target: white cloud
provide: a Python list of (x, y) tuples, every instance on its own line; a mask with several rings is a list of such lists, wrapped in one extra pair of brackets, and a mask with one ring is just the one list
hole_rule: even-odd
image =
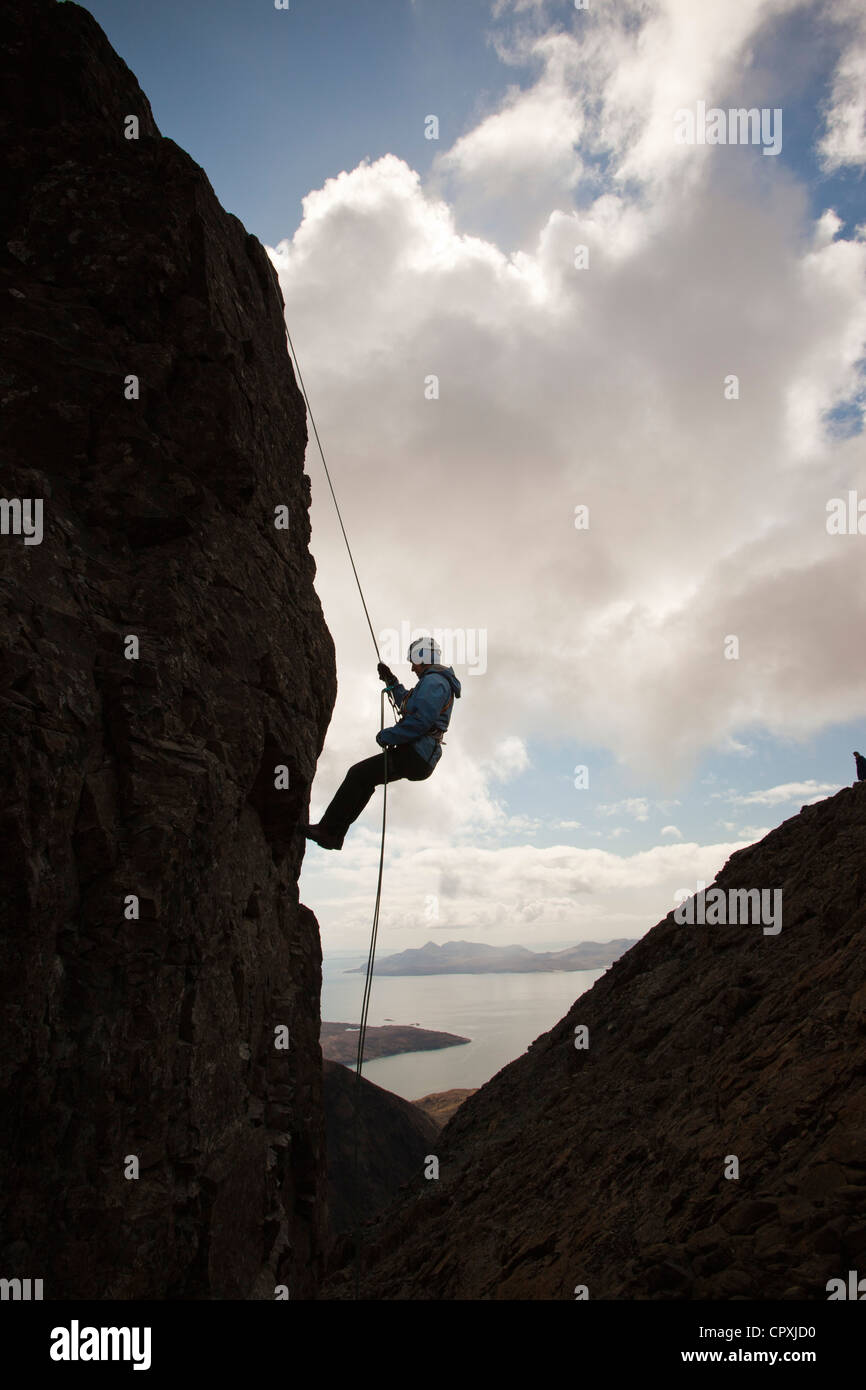
[(662, 836), (668, 836), (674, 839), (680, 840), (684, 839), (682, 833), (675, 825), (669, 825), (662, 828), (660, 832)]
[(538, 181), (544, 168), (561, 192), (571, 186), (562, 171), (574, 172), (563, 158), (563, 135), (581, 136), (581, 151), (605, 157), (610, 181), (618, 188), (635, 180), (660, 192), (672, 180), (689, 184), (704, 177), (702, 165), (713, 160), (713, 149), (677, 146), (673, 136), (675, 112), (703, 100), (709, 105), (740, 105), (745, 81), (749, 105), (765, 105), (761, 74), (751, 70), (753, 46), (764, 27), (803, 7), (805, 0), (738, 0), (737, 5), (715, 5), (686, 0), (614, 0), (573, 16), (571, 32), (540, 29), (539, 16), (555, 22), (562, 12), (537, 4), (516, 4), (515, 11), (534, 10), (531, 21), (515, 23), (508, 41), (500, 40), (499, 50), (523, 61), (540, 63), (543, 72), (535, 86), (520, 97), (511, 94), (507, 107), (512, 121), (543, 92), (550, 107), (556, 98), (580, 95), (580, 111), (561, 116), (559, 137), (546, 161), (541, 153), (533, 178)]
[(797, 802), (811, 804), (839, 790), (838, 784), (818, 783), (814, 779), (802, 782), (782, 784), (767, 789), (757, 790), (744, 794), (734, 792), (730, 793), (728, 798), (731, 802), (741, 805), (758, 805), (773, 806)]
[(577, 52), (569, 40), (559, 37), (542, 41), (547, 49), (543, 76), (529, 91), (512, 86), (500, 108), (463, 136), (440, 158), (439, 171), (454, 173), (462, 183), (481, 184), (484, 195), (507, 196), (520, 188), (525, 195), (525, 180), (533, 181), (542, 169), (546, 179), (554, 178), (563, 189), (575, 188), (583, 168), (576, 148), (583, 128), (582, 103), (567, 83), (568, 55)]
[[(841, 354), (839, 372), (824, 371), (825, 394), (809, 397), (812, 422), (833, 401), (861, 321), (866, 245), (851, 240), (835, 274), (837, 291), (820, 298), (821, 252), (797, 253), (786, 193), (776, 211), (738, 207), (708, 185), (682, 227), (683, 209), (669, 202), (667, 231), (647, 255), (582, 274), (570, 268), (579, 218), (553, 218), (532, 257), (507, 258), (493, 246), (461, 235), (407, 167), (391, 157), (334, 180), (306, 202), (308, 218), (276, 257), (298, 348), (375, 621), (487, 629), (490, 670), (469, 676), (453, 722), (486, 759), (507, 726), (518, 738), (540, 733), (615, 746), (636, 770), (681, 776), (701, 750), (724, 743), (740, 725), (764, 723), (793, 736), (860, 712), (864, 693), (862, 666), (851, 661), (850, 630), (866, 627), (857, 543), (825, 533), (826, 502), (859, 476), (860, 441), (816, 444), (808, 476), (792, 477), (784, 397), (815, 365), (816, 342)], [(372, 654), (325, 489), (317, 485), (314, 519), (319, 588), (341, 658), (341, 678), (357, 711), (358, 681)], [(722, 378), (735, 363), (747, 388), (737, 403), (722, 400)], [(590, 505), (590, 530), (572, 527), (575, 503)], [(440, 399), (424, 400), (424, 381), (431, 372), (439, 377)], [(724, 660), (724, 638), (739, 635), (740, 660)], [(431, 514), (431, 540), (405, 520)], [(544, 671), (543, 681), (517, 676), (529, 667)]]
[(599, 805), (596, 809), (599, 814), (607, 816), (626, 814), (631, 816), (638, 821), (647, 821), (649, 817), (649, 802), (644, 798), (628, 798), (616, 803)]
[[(576, 32), (511, 36), (537, 63), (537, 82), (508, 96), (442, 155), (428, 184), (394, 154), (342, 173), (305, 198), (303, 224), (273, 251), (295, 341), (375, 625), (484, 629), (489, 647), (486, 674), (458, 669), (464, 684), (440, 768), (423, 787), (400, 784), (388, 792), (396, 826), (436, 856), (536, 833), (541, 823), (504, 799), (502, 783), (524, 770), (543, 742), (566, 777), (588, 748), (612, 750), (637, 789), (650, 778), (668, 798), (712, 750), (751, 752), (743, 731), (767, 729), (792, 741), (862, 714), (866, 678), (850, 634), (866, 630), (861, 538), (826, 534), (826, 500), (863, 484), (862, 439), (833, 439), (824, 428), (825, 412), (853, 396), (866, 336), (866, 241), (828, 211), (813, 224), (792, 166), (749, 150), (677, 147), (669, 136), (672, 110), (704, 97), (723, 105), (731, 82), (748, 88), (752, 46), (796, 0), (746, 0), (734, 7), (659, 0), (654, 4), (600, 6)], [(340, 689), (313, 800), (322, 808), (350, 762), (374, 752), (379, 703), (375, 659), (318, 461), (310, 448), (317, 586), (338, 651)], [(491, 929), (510, 901), (490, 868), (482, 919)], [(637, 794), (611, 804), (640, 824), (662, 803)], [(368, 862), (352, 853), (336, 873), (367, 874), (375, 852)], [(546, 898), (542, 887), (520, 899), (530, 916)], [(590, 269), (574, 268), (575, 245), (589, 246)], [(739, 376), (739, 400), (724, 399), (725, 376)], [(577, 504), (589, 506), (589, 530), (573, 527)], [(725, 660), (725, 640), (739, 637), (739, 660)], [(429, 377), (438, 378), (438, 399), (424, 396)]]
[(825, 171), (830, 172), (843, 168), (857, 167), (866, 164), (866, 18), (860, 0), (848, 0), (843, 4), (838, 3), (829, 11), (840, 21), (851, 26), (853, 33), (836, 66), (826, 116), (824, 133), (818, 145)]
[(512, 779), (528, 768), (530, 763), (525, 742), (519, 737), (509, 736), (499, 742), (494, 749), (488, 768), (491, 780), (502, 782)]
[[(673, 908), (675, 889), (702, 878), (711, 882), (727, 858), (747, 840), (713, 845), (664, 844), (636, 854), (620, 855), (606, 849), (560, 845), (543, 848), (523, 844), (506, 848), (438, 842), (427, 848), (424, 832), (410, 831), (395, 823), (389, 842), (387, 880), (380, 920), (380, 940), (389, 950), (459, 935), (499, 943), (518, 941), (533, 946), (533, 929), (544, 930), (545, 939), (561, 938), (564, 942), (643, 934)], [(306, 897), (314, 902), (326, 949), (362, 947), (369, 934), (372, 895), (375, 885), (379, 845), (376, 829), (357, 828), (339, 856), (311, 848), (305, 868)], [(436, 900), (438, 916), (430, 917), (430, 899)]]

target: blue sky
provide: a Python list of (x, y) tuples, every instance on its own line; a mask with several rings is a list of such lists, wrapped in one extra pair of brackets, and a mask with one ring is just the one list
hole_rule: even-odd
[(95, 0), (87, 6), (146, 91), (161, 131), (186, 149), (205, 169), (220, 201), (263, 241), (272, 245), (300, 222), (302, 196), (342, 170), (391, 151), (425, 174), (437, 147), (424, 138), (423, 118), (431, 111), (444, 115), (439, 139), (450, 143), (513, 77), (488, 45), (489, 8), (472, 0), (442, 0), (414, 5), (407, 0), (293, 0), (289, 11), (275, 13), (272, 5), (236, 0), (155, 0), (145, 6), (132, 0)]
[[(853, 778), (852, 748), (864, 749), (864, 535), (828, 536), (826, 501), (866, 485), (861, 438), (866, 324), (864, 216), (866, 20), (849, 1), (743, 0), (732, 6), (614, 0), (590, 14), (540, 0), (294, 1), (286, 13), (260, 2), (95, 0), (88, 6), (147, 92), (159, 127), (203, 165), (220, 200), (269, 246), (376, 626), (419, 625), (485, 633), (491, 655), (486, 671), (456, 667), (465, 684), (442, 765), (428, 784), (395, 788), (384, 925), (392, 949), (455, 936), (543, 945), (642, 933), (670, 908), (674, 889), (713, 875), (732, 851)], [(379, 703), (374, 658), (315, 452), (309, 449), (317, 585), (337, 647), (340, 694), (312, 799), (319, 814), (351, 761), (374, 752)], [(374, 802), (338, 856), (310, 848), (301, 891), (319, 917), (326, 946), (358, 947), (367, 935), (380, 812)], [(752, 147), (676, 148), (671, 115), (694, 104), (781, 108), (785, 140), (777, 158)], [(574, 505), (590, 505), (590, 529), (573, 528)], [(575, 270), (575, 245), (589, 247), (589, 271)], [(736, 662), (721, 654), (730, 633), (742, 643)], [(740, 381), (736, 402), (721, 393), (728, 372)], [(439, 117), (439, 140), (424, 139), (428, 114)], [(442, 385), (435, 402), (422, 389), (431, 372)], [(576, 765), (589, 767), (589, 788), (574, 787)]]
[[(424, 138), (422, 119), (430, 111), (441, 113), (440, 141), (450, 143), (490, 109), (508, 86), (528, 80), (530, 64), (505, 65), (494, 50), (497, 27), (489, 4), (478, 0), (292, 0), (290, 10), (275, 13), (270, 5), (239, 0), (155, 0), (144, 6), (134, 0), (94, 0), (86, 6), (135, 73), (150, 101), (159, 127), (204, 166), (220, 201), (265, 243), (273, 244), (300, 222), (302, 197), (329, 177), (390, 151), (426, 175), (438, 146)], [(785, 161), (798, 170), (817, 208), (829, 201), (846, 221), (863, 218), (862, 169), (820, 170), (814, 152), (815, 118), (837, 55), (818, 4), (799, 8), (757, 43), (756, 64), (766, 61), (776, 78), (775, 101), (785, 101)], [(554, 2), (545, 8), (551, 24), (564, 27), (574, 22), (573, 6)], [(795, 57), (792, 65), (778, 64), (782, 52)]]

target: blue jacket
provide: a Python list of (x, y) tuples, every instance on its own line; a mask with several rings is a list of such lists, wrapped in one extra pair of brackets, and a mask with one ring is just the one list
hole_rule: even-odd
[(412, 743), (418, 754), (434, 768), (442, 756), (439, 740), (433, 736), (431, 730), (448, 731), (454, 699), (461, 696), (461, 683), (452, 668), (437, 664), (432, 666), (409, 692), (400, 682), (388, 688), (402, 711), (402, 717), (396, 725), (381, 731), (376, 735), (377, 743), (384, 747)]

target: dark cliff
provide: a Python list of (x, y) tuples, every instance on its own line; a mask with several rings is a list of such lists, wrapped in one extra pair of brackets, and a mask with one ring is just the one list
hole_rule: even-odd
[[(378, 1299), (573, 1299), (580, 1284), (592, 1299), (827, 1299), (826, 1282), (866, 1266), (866, 783), (859, 783), (793, 817), (758, 843), (733, 855), (715, 882), (723, 889), (782, 889), (782, 930), (771, 936), (759, 925), (678, 925), (668, 916), (613, 965), (558, 1025), (464, 1102), (437, 1140), (441, 1179), (424, 1184), (364, 1233), (369, 1260), (361, 1296)], [(350, 1268), (330, 1281), (324, 1296), (352, 1296)], [(588, 1026), (588, 1049), (575, 1049), (576, 1026)], [(724, 1176), (731, 1155), (739, 1160), (739, 1178)]]
[[(0, 242), (2, 497), (43, 500), (42, 544), (0, 535), (0, 698), (2, 702), (2, 1058), (0, 1274), (44, 1279), (44, 1298), (273, 1298), (275, 1284), (287, 1284), (292, 1298), (315, 1294), (327, 1223), (319, 1035), (320, 947), (315, 919), (297, 900), (302, 841), (296, 837), (335, 696), (334, 652), (312, 583), (303, 405), (287, 355), (278, 282), (262, 246), (220, 207), (203, 171), (156, 127), (146, 98), (91, 16), (73, 3), (0, 1), (0, 156), (6, 193)], [(283, 506), (289, 529), (275, 529), (275, 508)]]

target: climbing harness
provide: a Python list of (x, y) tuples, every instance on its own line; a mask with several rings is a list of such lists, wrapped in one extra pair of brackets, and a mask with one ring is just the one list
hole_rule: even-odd
[[(355, 1196), (355, 1246), (356, 1252), (355, 1299), (360, 1300), (361, 1250), (360, 1199), (358, 1157), (360, 1090), (369, 1004), (372, 982), (381, 899), (386, 831), (388, 768), (388, 750), (386, 746), (383, 750), (384, 779), (383, 791), (382, 826), (377, 886), (358, 1041), (354, 1103), (354, 1133), (353, 1184)], [(289, 350), (315, 437), (369, 629), (379, 663), (381, 659), (376, 638), (318, 432), (289, 330), (284, 320)], [(398, 708), (389, 690), (382, 689), (380, 705), (380, 733), (384, 726), (384, 702), (386, 693), (396, 714)]]

